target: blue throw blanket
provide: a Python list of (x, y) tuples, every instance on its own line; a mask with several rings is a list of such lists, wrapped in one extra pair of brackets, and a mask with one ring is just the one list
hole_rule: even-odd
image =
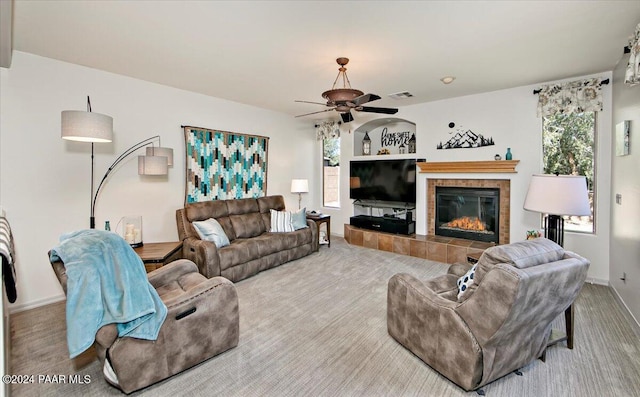
[(65, 264), (67, 277), (67, 302), (66, 306), (67, 338), (70, 357), (75, 357), (87, 349), (94, 343), (96, 333), (99, 328), (107, 324), (116, 323), (119, 336), (125, 336), (151, 340), (156, 340), (167, 313), (167, 309), (155, 290), (148, 281), (144, 265), (142, 261), (125, 240), (115, 233), (101, 230), (82, 230), (63, 235), (60, 239), (60, 244), (51, 250), (51, 260), (61, 259)]

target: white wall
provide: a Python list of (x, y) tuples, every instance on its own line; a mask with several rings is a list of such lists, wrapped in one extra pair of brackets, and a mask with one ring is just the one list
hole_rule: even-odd
[[(20, 52), (14, 52), (11, 69), (0, 69), (0, 158), (0, 202), (11, 223), (16, 242), (17, 263), (18, 301), (10, 307), (12, 311), (38, 306), (64, 297), (48, 261), (47, 251), (55, 246), (61, 234), (88, 227), (90, 186), (90, 144), (66, 141), (60, 138), (60, 111), (65, 110), (86, 110), (86, 95), (91, 95), (93, 111), (110, 115), (114, 120), (114, 143), (95, 145), (96, 178), (98, 182), (115, 157), (132, 145), (154, 135), (161, 135), (162, 145), (174, 148), (174, 165), (168, 176), (159, 180), (137, 175), (137, 159), (133, 156), (114, 172), (101, 193), (96, 208), (96, 226), (102, 229), (105, 220), (110, 220), (113, 228), (123, 215), (141, 215), (143, 220), (143, 237), (145, 242), (177, 241), (175, 210), (184, 205), (185, 173), (184, 137), (181, 125), (187, 125), (269, 136), (267, 194), (283, 194), (288, 207), (297, 208), (297, 196), (290, 194), (291, 178), (309, 178), (313, 184), (321, 157), (316, 151), (312, 122), (270, 111)], [(302, 204), (315, 207), (315, 195), (305, 195)]]
[[(627, 119), (631, 122), (630, 145), (630, 154), (625, 156), (613, 156), (612, 160), (611, 249), (610, 284), (625, 303), (636, 320), (640, 324), (640, 175), (640, 86), (629, 87), (623, 83), (625, 69), (629, 59), (629, 55), (624, 55), (614, 71), (613, 100), (613, 126)], [(622, 204), (615, 204), (615, 194), (622, 194)], [(612, 149), (615, 153), (615, 136), (612, 136)], [(621, 280), (626, 272), (625, 281)]]
[[(507, 148), (511, 148), (514, 160), (520, 160), (516, 174), (436, 174), (442, 178), (457, 178), (478, 179), (491, 178), (511, 180), (511, 242), (524, 240), (527, 230), (540, 228), (540, 215), (522, 209), (531, 175), (542, 172), (542, 120), (535, 115), (538, 97), (532, 92), (542, 84), (527, 86), (403, 107), (395, 116), (416, 123), (417, 158), (424, 158), (428, 161), (454, 161), (493, 160), (496, 153), (504, 158)], [(565, 232), (565, 248), (577, 252), (592, 261), (588, 276), (591, 280), (606, 283), (609, 277), (609, 235), (611, 191), (610, 177), (611, 149), (611, 84), (603, 86), (604, 110), (598, 114), (597, 191), (597, 231), (595, 235)], [(353, 134), (343, 133), (341, 137), (341, 163), (343, 167), (341, 190), (342, 209), (332, 212), (336, 218), (332, 226), (333, 232), (342, 234), (343, 225), (353, 213), (353, 207), (348, 197), (348, 163), (353, 157)], [(471, 149), (453, 149), (437, 150), (436, 145), (449, 139), (453, 130), (448, 126), (450, 122), (494, 139), (495, 145)], [(416, 220), (416, 230), (418, 234), (426, 234), (426, 184), (427, 174), (418, 174)], [(592, 77), (611, 78), (611, 72), (589, 76), (577, 77), (563, 81)], [(350, 128), (355, 129), (365, 121), (359, 119)], [(394, 158), (394, 156), (385, 156), (381, 158)]]

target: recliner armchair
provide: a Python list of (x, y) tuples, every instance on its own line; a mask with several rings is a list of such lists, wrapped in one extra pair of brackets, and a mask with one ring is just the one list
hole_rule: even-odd
[(388, 332), (392, 337), (434, 369), (467, 391), (477, 389), (492, 381), (526, 365), (543, 354), (547, 346), (553, 320), (565, 311), (575, 300), (586, 278), (589, 261), (544, 238), (488, 248), (481, 257), (474, 275), (474, 282), (459, 300), (457, 282), (461, 266), (452, 265), (448, 274), (423, 282), (408, 274), (396, 274), (390, 280), (388, 286), (387, 317)]
[[(236, 346), (239, 340), (239, 311), (237, 293), (234, 285), (228, 280), (222, 277), (215, 277), (208, 279), (199, 273), (196, 265), (191, 261), (182, 259), (175, 261), (148, 274), (148, 280), (155, 289), (168, 310), (167, 316), (155, 341), (126, 337), (119, 337), (115, 324), (108, 324), (99, 329), (95, 338), (95, 345), (98, 357), (103, 365), (103, 371), (107, 381), (127, 393), (143, 388), (176, 374)], [(65, 292), (67, 281), (66, 271), (63, 261), (53, 261), (52, 266)]]

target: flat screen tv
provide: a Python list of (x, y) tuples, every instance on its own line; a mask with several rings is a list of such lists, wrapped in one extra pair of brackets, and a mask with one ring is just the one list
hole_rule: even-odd
[(374, 160), (350, 161), (350, 198), (356, 200), (371, 200), (415, 204), (416, 200), (416, 159), (398, 159), (396, 160)]

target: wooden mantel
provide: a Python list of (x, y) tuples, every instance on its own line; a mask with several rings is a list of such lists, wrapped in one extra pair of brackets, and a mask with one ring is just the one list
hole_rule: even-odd
[(515, 169), (520, 160), (494, 160), (490, 161), (468, 161), (446, 162), (418, 162), (417, 164), (420, 168), (420, 173), (517, 173)]

